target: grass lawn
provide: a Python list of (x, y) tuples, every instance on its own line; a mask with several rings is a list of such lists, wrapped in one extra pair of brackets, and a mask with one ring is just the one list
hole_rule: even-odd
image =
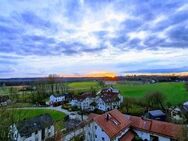
[(64, 113), (53, 110), (47, 109), (17, 109), (12, 112), (16, 113), (14, 114), (16, 119), (16, 121), (20, 121), (24, 119), (28, 119), (39, 115), (42, 114), (49, 113), (52, 117), (55, 123), (55, 127), (58, 129), (62, 129), (63, 127), (63, 122), (65, 115)]
[(95, 81), (86, 81), (82, 82), (72, 82), (67, 84), (70, 88), (77, 89), (88, 89), (88, 90), (92, 87), (97, 89), (100, 88), (99, 83)]
[(153, 92), (158, 91), (164, 94), (166, 98), (166, 102), (170, 102), (173, 106), (174, 105), (182, 104), (183, 102), (188, 100), (188, 92), (185, 90), (184, 83), (180, 82), (166, 82), (168, 83), (164, 83), (146, 84), (139, 84), (135, 85), (131, 84), (116, 84), (115, 87), (120, 90), (121, 94), (126, 97), (140, 98), (144, 97), (145, 94)]

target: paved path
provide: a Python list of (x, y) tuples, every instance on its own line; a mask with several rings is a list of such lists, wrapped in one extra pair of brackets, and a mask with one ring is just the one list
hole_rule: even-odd
[(80, 129), (78, 129), (74, 131), (67, 133), (69, 134), (64, 135), (64, 138), (63, 136), (62, 141), (69, 141), (74, 137), (79, 135), (84, 134), (84, 129), (82, 128)]

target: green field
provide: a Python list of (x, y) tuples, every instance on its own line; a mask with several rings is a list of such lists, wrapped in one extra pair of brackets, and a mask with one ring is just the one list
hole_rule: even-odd
[(68, 86), (69, 87), (75, 89), (87, 89), (88, 90), (92, 87), (97, 89), (100, 88), (98, 82), (94, 81), (86, 81), (84, 82), (72, 82), (67, 84)]
[(29, 119), (36, 116), (47, 113), (51, 115), (55, 123), (56, 128), (61, 129), (63, 128), (63, 122), (65, 115), (64, 113), (53, 110), (47, 109), (15, 109), (14, 111), (13, 109), (14, 115), (16, 117), (14, 117), (16, 121), (20, 121), (24, 119)]
[(188, 100), (188, 92), (186, 91), (184, 86), (185, 84), (181, 82), (166, 82), (168, 83), (164, 83), (146, 84), (135, 84), (137, 85), (129, 84), (116, 84), (115, 87), (120, 90), (121, 94), (126, 97), (141, 98), (143, 98), (145, 94), (151, 93), (152, 92), (156, 92), (156, 91), (160, 92), (164, 94), (166, 99), (166, 102), (170, 102), (173, 106), (174, 105), (182, 104), (183, 102)]
[(16, 109), (15, 111), (14, 109), (15, 117), (16, 119), (20, 119), (21, 120), (30, 118), (43, 114), (47, 113), (51, 115), (54, 120), (54, 121), (58, 121), (63, 120), (63, 119), (65, 115), (64, 113), (53, 110), (47, 109)]

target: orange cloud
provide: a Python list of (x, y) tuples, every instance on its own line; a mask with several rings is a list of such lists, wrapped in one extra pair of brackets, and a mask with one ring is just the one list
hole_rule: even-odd
[(91, 72), (87, 74), (62, 74), (64, 73), (58, 74), (58, 76), (63, 77), (108, 77), (113, 78), (117, 76), (118, 75), (114, 72), (103, 71), (100, 71), (96, 72)]
[(109, 77), (113, 78), (117, 76), (118, 75), (114, 72), (101, 71), (99, 72), (91, 72), (87, 74), (86, 73), (86, 77)]

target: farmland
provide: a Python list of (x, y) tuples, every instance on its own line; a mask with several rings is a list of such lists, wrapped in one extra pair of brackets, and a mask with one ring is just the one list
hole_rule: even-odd
[(92, 87), (97, 89), (100, 88), (98, 82), (94, 81), (87, 81), (83, 82), (72, 82), (67, 84), (69, 88), (76, 89), (84, 89), (88, 90)]
[(163, 83), (147, 84), (135, 84), (137, 85), (129, 84), (116, 84), (115, 87), (120, 90), (121, 94), (126, 97), (139, 98), (143, 98), (145, 94), (146, 94), (158, 91), (159, 92), (160, 92), (165, 95), (166, 101), (166, 102), (170, 102), (172, 105), (176, 105), (181, 104), (185, 101), (188, 100), (188, 93), (185, 89), (184, 84), (183, 82), (165, 82), (167, 83)]

